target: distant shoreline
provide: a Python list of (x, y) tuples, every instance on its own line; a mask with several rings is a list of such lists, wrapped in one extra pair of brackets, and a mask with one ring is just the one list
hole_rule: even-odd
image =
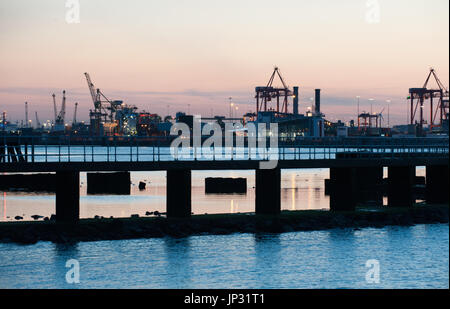
[(40, 241), (50, 241), (56, 243), (68, 243), (90, 241), (169, 237), (180, 238), (196, 235), (223, 235), (237, 233), (280, 233), (302, 231), (312, 231), (342, 228), (351, 228), (356, 229), (372, 227), (377, 228), (388, 226), (410, 226), (418, 224), (449, 223), (449, 205), (426, 205), (420, 204), (411, 208), (359, 207), (355, 212), (337, 212), (314, 210), (290, 211), (283, 211), (279, 216), (267, 216), (246, 214), (195, 215), (188, 219), (169, 219), (161, 217), (154, 217), (99, 219), (83, 219), (76, 225), (57, 224), (51, 221), (27, 222), (0, 222), (0, 243), (34, 244)]

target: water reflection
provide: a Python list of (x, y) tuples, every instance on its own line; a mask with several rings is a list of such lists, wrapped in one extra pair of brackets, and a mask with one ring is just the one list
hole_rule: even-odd
[[(324, 232), (323, 245), (324, 251), (323, 249), (324, 258), (327, 262), (327, 267), (321, 273), (322, 278), (321, 280), (323, 285), (334, 285), (339, 284), (342, 272), (354, 282), (363, 283), (365, 278), (365, 260), (360, 258), (361, 254), (366, 254), (369, 252), (363, 252), (361, 248), (358, 248), (357, 235), (358, 232), (353, 229), (336, 229)], [(341, 285), (337, 288), (351, 288), (351, 286)]]
[[(254, 264), (251, 268), (255, 268), (258, 273), (270, 273), (280, 271), (281, 266), (283, 258), (282, 253), (282, 245), (281, 236), (278, 234), (273, 234), (257, 233), (253, 235), (253, 242), (255, 257)], [(279, 286), (279, 284), (274, 277), (261, 275), (261, 279), (258, 283), (259, 286), (268, 287), (274, 287)]]
[[(164, 258), (165, 266), (165, 275), (163, 281), (165, 281), (163, 285), (174, 288), (185, 288), (191, 285), (191, 277), (195, 271), (193, 264), (192, 266), (191, 251), (191, 241), (189, 237), (177, 239), (171, 238), (164, 238), (163, 242), (164, 246), (165, 260)], [(179, 278), (176, 280), (173, 278)]]
[[(192, 173), (192, 211), (196, 214), (239, 213), (253, 212), (255, 205), (254, 173), (247, 171), (204, 171)], [(82, 184), (81, 188), (80, 211), (81, 218), (92, 218), (96, 215), (107, 217), (128, 217), (135, 213), (144, 216), (147, 211), (154, 211), (165, 212), (166, 192), (165, 184), (166, 180), (165, 172), (132, 172), (131, 176), (132, 186), (130, 196), (94, 196), (86, 194), (86, 173), (81, 173), (80, 178)], [(281, 188), (281, 206), (283, 210), (322, 209), (327, 209), (329, 198), (324, 195), (324, 180), (329, 173), (327, 169), (314, 169), (310, 170), (283, 170)], [(46, 194), (34, 194), (17, 192), (10, 194), (3, 193), (3, 208), (0, 214), (0, 221), (13, 220), (16, 215), (24, 216), (24, 220), (33, 220), (31, 216), (37, 214), (48, 218), (55, 212), (55, 196)], [(247, 178), (248, 192), (242, 195), (206, 195), (204, 189), (204, 182), (206, 177), (242, 177)], [(139, 191), (136, 184), (145, 179), (147, 183), (147, 190)]]

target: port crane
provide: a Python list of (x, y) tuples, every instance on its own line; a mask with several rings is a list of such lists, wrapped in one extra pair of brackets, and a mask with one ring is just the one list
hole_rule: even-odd
[(65, 124), (66, 104), (66, 98), (65, 94), (66, 94), (65, 90), (63, 90), (63, 94), (61, 108), (58, 114), (56, 100), (56, 95), (52, 93), (54, 112), (54, 125), (53, 130), (58, 131), (64, 131)]
[[(294, 95), (285, 82), (282, 76), (278, 67), (275, 67), (273, 72), (266, 86), (262, 87), (255, 87), (256, 95), (256, 115), (260, 111), (267, 111), (267, 103), (275, 99), (277, 103), (276, 112), (288, 114), (288, 97)], [(273, 83), (276, 77), (278, 77), (282, 84), (282, 87), (279, 88), (273, 87)], [(281, 110), (280, 109), (280, 99), (283, 99)]]
[(87, 72), (84, 73), (92, 99), (94, 106), (94, 110), (90, 110), (90, 115), (91, 123), (94, 127), (95, 131), (94, 133), (98, 135), (100, 134), (100, 123), (106, 123), (108, 117), (110, 123), (115, 123), (115, 118), (116, 112), (122, 107), (123, 101), (117, 100), (110, 100), (102, 93), (100, 89), (96, 88), (92, 82), (90, 76)]
[[(429, 123), (428, 123), (430, 131), (437, 127), (443, 128), (443, 122), (449, 120), (449, 93), (447, 88), (442, 83), (438, 77), (434, 69), (430, 67), (430, 71), (422, 88), (410, 88), (409, 91), (410, 95), (408, 98), (410, 101), (410, 124), (413, 125), (417, 124), (420, 134), (422, 134), (424, 124), (428, 124), (424, 117), (425, 102), (429, 101), (430, 107)], [(428, 86), (431, 79), (435, 80), (438, 89), (429, 89)], [(435, 105), (436, 100), (437, 104)]]
[[(55, 120), (55, 124), (58, 125), (64, 125), (65, 123), (65, 115), (66, 101), (65, 90), (63, 90), (63, 94), (62, 103), (60, 111), (57, 115), (56, 119)], [(55, 105), (56, 107), (56, 104)], [(56, 109), (55, 110), (56, 112)]]
[(57, 114), (57, 110), (56, 101), (55, 96), (56, 98), (55, 94), (52, 94), (53, 101), (54, 113), (54, 121), (56, 124)]
[(73, 118), (72, 125), (75, 125), (77, 122), (77, 118), (76, 120), (77, 112), (78, 104), (76, 101), (75, 106)]

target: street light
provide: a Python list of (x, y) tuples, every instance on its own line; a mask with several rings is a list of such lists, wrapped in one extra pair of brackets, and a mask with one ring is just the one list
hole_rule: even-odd
[(232, 103), (232, 97), (227, 98), (229, 99), (229, 115), (231, 119), (232, 117), (232, 108), (234, 105), (234, 103)]
[(373, 114), (373, 110), (372, 107), (374, 101), (376, 101), (372, 98), (369, 99), (371, 109), (370, 113)]

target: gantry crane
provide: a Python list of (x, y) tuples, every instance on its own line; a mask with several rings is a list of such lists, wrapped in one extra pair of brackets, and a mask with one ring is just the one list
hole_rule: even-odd
[[(410, 124), (412, 125), (416, 124), (422, 134), (424, 124), (428, 124), (424, 117), (424, 110), (426, 101), (429, 101), (430, 105), (430, 114), (429, 123), (428, 123), (430, 131), (437, 127), (442, 127), (444, 121), (449, 119), (449, 93), (437, 76), (435, 71), (432, 67), (422, 88), (413, 88), (409, 89), (410, 96), (408, 98), (410, 101)], [(427, 89), (428, 85), (432, 76), (438, 87), (438, 89)], [(434, 99), (437, 99), (437, 104), (435, 105)], [(415, 119), (419, 117), (419, 120)]]
[[(256, 115), (260, 111), (267, 111), (267, 103), (275, 99), (277, 103), (276, 112), (288, 114), (288, 97), (292, 96), (293, 92), (289, 88), (284, 81), (282, 77), (278, 67), (275, 67), (267, 85), (263, 87), (255, 87), (256, 95)], [(283, 88), (277, 88), (273, 87), (273, 81), (277, 75), (282, 84)], [(284, 99), (283, 100), (281, 110), (280, 109), (280, 98)]]

